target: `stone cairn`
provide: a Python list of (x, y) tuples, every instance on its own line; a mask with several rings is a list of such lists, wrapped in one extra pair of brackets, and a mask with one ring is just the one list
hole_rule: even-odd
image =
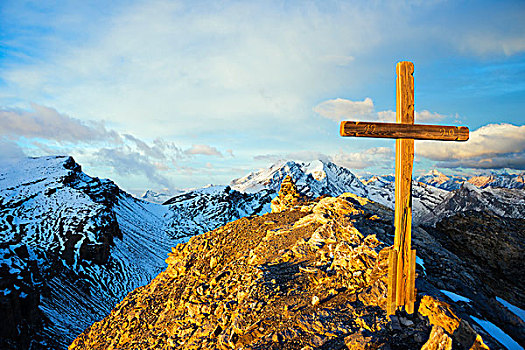
[(300, 195), (294, 182), (291, 176), (287, 175), (283, 180), (281, 186), (278, 196), (271, 201), (271, 209), (273, 213), (278, 213), (287, 210), (292, 210), (300, 205), (305, 202), (305, 199)]

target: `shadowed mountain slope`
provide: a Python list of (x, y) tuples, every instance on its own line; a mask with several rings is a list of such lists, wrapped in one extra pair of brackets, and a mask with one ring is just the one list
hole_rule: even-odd
[(138, 200), (120, 190), (113, 182), (87, 176), (71, 157), (43, 157), (28, 159), (2, 170), (0, 183), (0, 308), (7, 321), (0, 324), (0, 347), (8, 349), (41, 348), (50, 349), (63, 348), (88, 325), (105, 316), (129, 291), (148, 282), (165, 267), (165, 251), (178, 242), (170, 234), (167, 224), (168, 208)]

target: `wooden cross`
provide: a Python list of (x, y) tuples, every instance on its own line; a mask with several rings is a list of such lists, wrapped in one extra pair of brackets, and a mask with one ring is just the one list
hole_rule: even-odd
[(395, 234), (394, 245), (389, 254), (389, 263), (387, 297), (387, 313), (392, 316), (399, 307), (404, 306), (406, 312), (412, 314), (414, 310), (414, 303), (416, 299), (415, 280), (415, 273), (416, 251), (411, 249), (411, 231), (412, 211), (411, 207), (412, 197), (411, 193), (413, 160), (414, 156), (414, 139), (426, 140), (465, 141), (469, 139), (469, 129), (465, 127), (414, 124), (414, 82), (413, 77), (414, 67), (413, 63), (404, 61), (397, 64), (396, 96), (397, 101), (396, 116), (396, 123), (384, 123), (345, 121), (341, 122), (340, 131), (341, 136), (387, 138), (396, 138), (395, 198)]

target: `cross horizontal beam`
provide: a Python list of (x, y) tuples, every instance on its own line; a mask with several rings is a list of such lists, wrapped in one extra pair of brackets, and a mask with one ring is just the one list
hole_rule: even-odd
[(350, 121), (342, 121), (340, 127), (340, 136), (359, 137), (388, 138), (401, 139), (435, 140), (448, 141), (467, 141), (469, 138), (469, 128), (462, 126), (458, 127), (454, 126), (430, 125), (418, 124), (388, 123)]

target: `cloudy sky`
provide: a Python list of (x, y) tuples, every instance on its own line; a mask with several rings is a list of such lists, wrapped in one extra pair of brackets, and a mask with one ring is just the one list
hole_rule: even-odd
[(416, 122), (465, 125), (471, 129), (471, 139), (466, 143), (416, 142), (415, 174), (436, 167), (450, 173), (478, 173), (488, 171), (516, 172), (525, 170), (525, 3), (521, 1), (153, 1), (38, 1), (4, 0), (0, 2), (0, 164), (9, 163), (22, 156), (72, 154), (89, 175), (111, 178), (126, 190), (198, 187), (210, 183), (221, 184), (282, 159), (308, 160), (329, 159), (358, 173), (393, 173), (394, 140), (341, 138), (338, 134), (340, 120), (395, 120), (395, 64), (407, 59), (415, 63)]

